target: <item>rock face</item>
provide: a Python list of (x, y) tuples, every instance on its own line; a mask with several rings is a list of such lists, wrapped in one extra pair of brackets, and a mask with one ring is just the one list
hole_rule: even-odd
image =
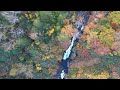
[(19, 20), (17, 16), (18, 13), (21, 13), (21, 11), (2, 11), (0, 14), (6, 18), (6, 20), (7, 20), (12, 24), (16, 24), (14, 23), (19, 22)]
[(0, 42), (6, 38), (4, 34), (1, 32), (0, 33)]
[(10, 34), (12, 38), (17, 38), (21, 37), (24, 33), (24, 30), (21, 28), (17, 28), (14, 30), (10, 30)]

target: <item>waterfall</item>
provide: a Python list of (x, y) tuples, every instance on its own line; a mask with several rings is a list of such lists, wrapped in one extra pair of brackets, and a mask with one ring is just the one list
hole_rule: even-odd
[(63, 58), (63, 60), (67, 60), (65, 59), (69, 58), (71, 51), (71, 50), (73, 46), (74, 42), (76, 39), (74, 36), (72, 39), (72, 41), (70, 45), (66, 51), (65, 52)]
[[(84, 16), (82, 18), (82, 22), (81, 23), (78, 21), (76, 21), (75, 26), (76, 24), (76, 29), (77, 27), (78, 31), (73, 37), (71, 41), (71, 43), (66, 51), (64, 52), (63, 57), (61, 61), (62, 62), (60, 68), (58, 69), (57, 76), (58, 79), (64, 79), (65, 76), (68, 72), (68, 66), (69, 68), (68, 63), (71, 53), (71, 51), (74, 45), (74, 43), (77, 39), (77, 38), (83, 34), (84, 28), (88, 20), (89, 16), (88, 12), (89, 11), (84, 11), (82, 12)], [(85, 12), (85, 14), (83, 13)]]

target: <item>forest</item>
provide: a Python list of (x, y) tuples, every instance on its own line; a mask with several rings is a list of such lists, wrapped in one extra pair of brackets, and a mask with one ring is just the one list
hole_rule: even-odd
[(120, 11), (0, 11), (0, 79), (120, 79)]

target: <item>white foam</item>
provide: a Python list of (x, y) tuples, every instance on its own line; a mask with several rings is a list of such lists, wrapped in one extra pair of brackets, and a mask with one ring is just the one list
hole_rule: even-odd
[(64, 79), (65, 75), (64, 69), (61, 74), (61, 79)]
[(63, 58), (63, 60), (67, 60), (65, 59), (69, 58), (71, 51), (72, 48), (75, 40), (77, 38), (73, 37), (72, 41), (69, 47), (65, 52)]
[[(78, 31), (73, 37), (70, 45), (66, 51), (65, 52), (63, 58), (63, 60), (67, 60), (65, 59), (69, 58), (71, 51), (72, 48), (74, 44), (74, 42), (78, 37), (78, 36), (82, 34)], [(59, 75), (61, 75), (61, 79), (62, 79), (66, 76), (65, 75), (64, 69), (61, 74)], [(76, 23), (77, 28), (79, 28), (81, 23), (79, 22)], [(85, 30), (84, 29), (84, 23), (81, 28), (81, 31)], [(84, 19), (83, 18), (83, 20), (84, 20)]]

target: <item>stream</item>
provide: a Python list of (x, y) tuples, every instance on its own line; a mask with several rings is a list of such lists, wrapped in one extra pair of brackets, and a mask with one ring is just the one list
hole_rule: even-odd
[(75, 21), (75, 25), (78, 30), (78, 32), (73, 36), (70, 44), (68, 48), (66, 49), (68, 50), (65, 50), (62, 57), (61, 64), (60, 63), (59, 67), (57, 71), (57, 74), (55, 75), (55, 79), (65, 79), (65, 77), (68, 72), (69, 67), (71, 59), (70, 60), (71, 53), (72, 55), (72, 50), (76, 43), (77, 41), (78, 43), (78, 37), (81, 37), (82, 33), (83, 35), (85, 25), (86, 25), (89, 18), (91, 12), (89, 11), (78, 11), (77, 15), (78, 17), (81, 16), (82, 18), (82, 22), (81, 22), (77, 20)]

